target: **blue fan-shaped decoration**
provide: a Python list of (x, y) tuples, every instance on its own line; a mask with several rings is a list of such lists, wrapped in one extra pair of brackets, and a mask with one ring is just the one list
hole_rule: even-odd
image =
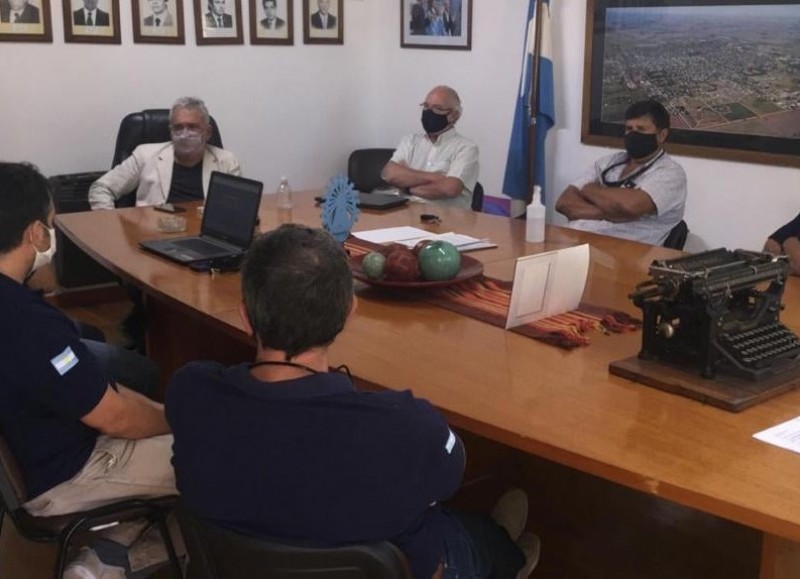
[(343, 243), (349, 235), (359, 215), (358, 200), (358, 194), (353, 185), (346, 176), (339, 174), (330, 179), (325, 191), (325, 200), (322, 206), (321, 218), (323, 226), (339, 243)]

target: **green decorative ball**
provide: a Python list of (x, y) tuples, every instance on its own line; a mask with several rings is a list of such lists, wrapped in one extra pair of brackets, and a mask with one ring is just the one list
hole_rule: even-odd
[(461, 264), (461, 256), (457, 248), (452, 244), (448, 242), (439, 240), (435, 240), (423, 247), (418, 254), (418, 258), (423, 279), (430, 281), (439, 281), (452, 279), (458, 274)]
[(383, 277), (386, 257), (380, 253), (376, 252), (372, 252), (364, 256), (362, 263), (362, 270), (367, 277), (371, 279), (380, 279)]

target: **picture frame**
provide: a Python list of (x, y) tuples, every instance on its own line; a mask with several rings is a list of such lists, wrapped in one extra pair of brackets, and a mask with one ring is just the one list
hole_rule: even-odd
[(198, 45), (208, 45), (243, 44), (243, 29), (241, 0), (194, 0), (194, 9), (196, 41)]
[(471, 50), (472, 42), (472, 16), (473, 0), (400, 0), (401, 17), (400, 21), (401, 33), (401, 48), (407, 48), (465, 50)]
[(52, 33), (51, 14), (49, 0), (5, 0), (0, 0), (0, 42), (52, 42)]
[(294, 33), (293, 0), (249, 0), (250, 30), (250, 43), (268, 45), (294, 45)]
[(302, 0), (303, 10), (303, 32), (305, 44), (344, 44), (344, 0)]
[(662, 103), (671, 114), (671, 126), (667, 147), (670, 152), (683, 155), (771, 165), (800, 166), (800, 76), (790, 63), (800, 61), (795, 32), (800, 28), (800, 0), (632, 0), (587, 0), (586, 45), (581, 139), (584, 144), (622, 147), (624, 109), (633, 102), (651, 98)]
[(63, 0), (64, 39), (66, 43), (87, 43), (120, 44), (120, 25), (119, 0)]
[(134, 43), (169, 44), (185, 44), (184, 20), (183, 11), (183, 0), (131, 0), (132, 8), (132, 19)]

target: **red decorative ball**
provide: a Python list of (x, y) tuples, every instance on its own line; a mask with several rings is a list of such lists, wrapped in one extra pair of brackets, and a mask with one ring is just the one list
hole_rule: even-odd
[(420, 277), (420, 272), (419, 263), (416, 256), (411, 250), (404, 246), (391, 252), (386, 259), (384, 270), (385, 279), (396, 281), (417, 281)]

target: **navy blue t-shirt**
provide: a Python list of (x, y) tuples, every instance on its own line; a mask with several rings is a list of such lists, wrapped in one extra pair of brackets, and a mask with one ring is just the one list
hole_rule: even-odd
[(414, 398), (410, 392), (359, 393), (345, 374), (323, 373), (295, 380), (267, 383), (251, 377), (248, 364), (227, 368), (212, 362), (193, 362), (176, 372), (167, 390), (166, 414), (174, 435), (173, 459), (179, 491), (187, 505), (202, 517), (243, 532), (323, 546), (390, 539), (407, 554), (414, 577), (431, 578), (443, 556), (442, 537), (456, 523), (434, 503), (448, 498), (458, 489), (464, 470), (464, 452), (460, 440), (452, 433), (443, 417), (429, 402)]
[(172, 180), (167, 202), (172, 203), (197, 200), (203, 200), (204, 196), (202, 180), (203, 161), (192, 167), (186, 167), (177, 163), (173, 163), (173, 169)]
[(30, 499), (71, 478), (84, 466), (93, 449), (98, 432), (80, 422), (80, 418), (90, 412), (99, 402), (106, 390), (108, 381), (82, 342), (73, 324), (62, 312), (46, 303), (40, 295), (6, 276), (0, 274), (0, 429), (20, 465)]

